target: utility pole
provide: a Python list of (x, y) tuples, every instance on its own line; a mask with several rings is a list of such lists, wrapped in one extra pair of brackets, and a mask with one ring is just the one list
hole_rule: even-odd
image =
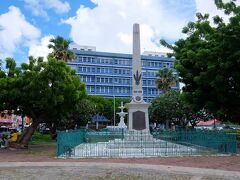
[(115, 113), (116, 115), (115, 110), (115, 94), (113, 97), (114, 109), (114, 131), (115, 129)]

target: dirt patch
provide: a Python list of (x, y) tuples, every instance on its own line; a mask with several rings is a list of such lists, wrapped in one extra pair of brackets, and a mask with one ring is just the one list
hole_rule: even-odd
[(31, 168), (33, 167), (27, 168), (10, 169), (2, 168), (0, 171), (0, 179), (45, 179), (43, 180), (51, 179), (55, 179), (59, 180), (70, 179), (79, 180), (83, 179), (94, 180), (116, 179), (121, 180), (148, 180), (157, 179), (162, 180), (166, 179), (173, 180), (187, 180), (191, 179), (191, 175), (180, 174), (162, 173), (156, 172), (158, 171), (144, 170), (144, 172), (141, 168), (141, 172), (136, 169), (124, 169), (120, 168), (120, 169), (115, 168), (107, 169), (93, 166), (93, 167), (56, 167), (44, 167), (38, 168), (40, 167)]
[(96, 158), (74, 159), (59, 159), (55, 157), (56, 148), (56, 144), (50, 144), (46, 145), (32, 145), (27, 149), (22, 150), (16, 149), (0, 149), (0, 162), (93, 162), (124, 163), (148, 164), (159, 165), (167, 165), (189, 167), (207, 168), (216, 169), (236, 171), (240, 171), (240, 156), (236, 155), (228, 156), (197, 156), (175, 157), (162, 157), (140, 158)]

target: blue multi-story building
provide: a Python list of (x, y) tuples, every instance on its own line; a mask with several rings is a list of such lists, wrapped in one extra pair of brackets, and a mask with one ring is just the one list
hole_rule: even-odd
[[(87, 91), (89, 95), (97, 95), (107, 97), (128, 98), (132, 98), (132, 55), (130, 54), (115, 53), (105, 52), (96, 52), (95, 47), (81, 46), (71, 46), (71, 50), (76, 54), (76, 59), (68, 63), (76, 72), (80, 75), (82, 82), (86, 84)], [(149, 101), (155, 97), (161, 95), (161, 91), (156, 88), (156, 75), (159, 70), (165, 67), (169, 68), (173, 68), (173, 61), (174, 59), (166, 57), (164, 54), (154, 53), (145, 53), (141, 56), (142, 64), (143, 91), (143, 94), (145, 101)], [(176, 86), (171, 88), (179, 89), (179, 84), (176, 84)]]

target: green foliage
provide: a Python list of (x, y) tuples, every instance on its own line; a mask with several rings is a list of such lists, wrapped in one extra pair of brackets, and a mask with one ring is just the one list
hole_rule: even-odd
[(192, 107), (192, 106), (187, 103), (185, 99), (186, 98), (186, 94), (176, 90), (168, 92), (163, 96), (158, 97), (153, 100), (149, 110), (150, 117), (150, 121), (153, 122), (157, 122), (162, 124), (165, 123), (173, 123), (182, 127), (185, 127), (190, 123), (192, 127), (196, 126), (200, 119), (205, 121), (214, 118), (214, 116), (205, 109), (202, 109), (196, 112)]
[(197, 111), (203, 108), (208, 109), (219, 118), (237, 122), (239, 123), (240, 117), (240, 51), (239, 47), (240, 41), (240, 7), (235, 5), (234, 1), (230, 1), (229, 3), (223, 3), (222, 0), (214, 0), (218, 8), (224, 10), (225, 14), (230, 15), (228, 23), (224, 22), (221, 17), (217, 16), (213, 18), (215, 24), (212, 26), (208, 19), (208, 15), (196, 14), (197, 18), (197, 22), (189, 22), (187, 26), (183, 28), (183, 33), (187, 35), (186, 39), (181, 39), (176, 42), (174, 46), (169, 45), (165, 42), (161, 41), (163, 45), (171, 48), (176, 59), (175, 67), (179, 72), (180, 79), (185, 85), (182, 91), (186, 92), (186, 99), (196, 111)]
[[(99, 96), (89, 96), (90, 101), (91, 101), (95, 104), (96, 108), (96, 113), (103, 114), (107, 119), (112, 121), (113, 123), (114, 117), (114, 98), (106, 98)], [(122, 101), (124, 103), (122, 104), (129, 103), (130, 101), (130, 99), (124, 98), (115, 98), (115, 111), (116, 113), (120, 111), (121, 110), (117, 107), (120, 107)], [(118, 115), (115, 114), (116, 120), (117, 123)]]
[(51, 56), (57, 59), (58, 60), (62, 60), (66, 62), (75, 58), (75, 54), (71, 51), (69, 49), (69, 45), (71, 42), (70, 40), (66, 40), (62, 37), (61, 36), (57, 36), (57, 37), (50, 39), (50, 44), (47, 46), (51, 49), (53, 49), (53, 52), (49, 54)]
[(40, 144), (52, 144), (56, 142), (57, 141), (53, 140), (49, 134), (43, 134), (39, 132), (35, 132), (32, 137), (30, 143), (31, 144), (39, 145)]
[(55, 58), (49, 57), (47, 62), (44, 62), (42, 58), (35, 59), (32, 57), (29, 58), (29, 63), (25, 63), (21, 64), (21, 67), (16, 67), (16, 62), (12, 59), (6, 59), (6, 71), (8, 72), (5, 76), (0, 78), (0, 110), (8, 109), (15, 110), (15, 112), (19, 112), (23, 115), (26, 115), (31, 117), (35, 126), (39, 123), (43, 122), (49, 124), (58, 123), (67, 119), (75, 110), (76, 104), (78, 104), (86, 95), (85, 85), (81, 83), (80, 79), (71, 68), (67, 66), (65, 62), (56, 60)]
[[(113, 122), (114, 116), (114, 98), (110, 98), (108, 99), (104, 99), (106, 100), (105, 107), (105, 111), (103, 113), (105, 117), (106, 117)], [(130, 102), (130, 99), (126, 98), (115, 98), (115, 113), (120, 112), (119, 106), (120, 108), (122, 101), (125, 106), (125, 104)], [(116, 121), (115, 123), (119, 122), (119, 117), (116, 113), (115, 116), (115, 121)], [(125, 110), (126, 112), (126, 109)]]
[(177, 77), (173, 74), (173, 70), (166, 68), (160, 70), (159, 71), (156, 76), (159, 77), (156, 80), (156, 84), (159, 90), (161, 90), (164, 94), (171, 89), (171, 86), (175, 85), (177, 80)]
[(149, 110), (150, 118), (150, 122), (166, 123), (166, 121), (173, 122), (176, 124), (177, 124), (186, 125), (184, 124), (183, 124), (186, 119), (187, 118), (185, 113), (189, 112), (187, 110), (187, 106), (182, 99), (180, 95), (180, 91), (169, 91), (163, 96), (158, 97), (153, 100)]
[(85, 126), (91, 119), (94, 114), (96, 114), (96, 104), (93, 102), (88, 98), (83, 98), (85, 99), (80, 100), (78, 104), (76, 104), (75, 111), (70, 115), (69, 120), (72, 120), (72, 124), (75, 125), (79, 126), (77, 127), (84, 126)]

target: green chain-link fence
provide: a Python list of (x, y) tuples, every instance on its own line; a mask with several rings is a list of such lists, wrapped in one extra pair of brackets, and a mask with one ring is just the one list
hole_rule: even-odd
[(137, 156), (156, 156), (191, 155), (209, 153), (237, 153), (237, 144), (236, 133), (233, 131), (229, 132), (219, 131), (194, 130), (156, 131), (150, 132), (152, 134), (139, 132), (135, 133), (130, 133), (121, 129), (111, 131), (107, 129), (99, 131), (80, 129), (76, 130), (62, 131), (58, 132), (57, 145), (57, 156), (60, 157), (106, 157)]

